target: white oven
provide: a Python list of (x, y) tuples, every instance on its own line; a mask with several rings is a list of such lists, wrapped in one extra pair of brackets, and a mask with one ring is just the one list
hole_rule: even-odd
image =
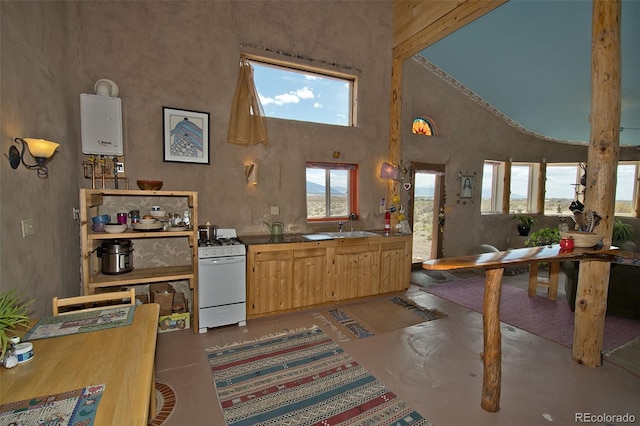
[(244, 244), (237, 239), (235, 230), (229, 229), (218, 229), (217, 238), (205, 241), (199, 240), (199, 257), (198, 293), (199, 311), (199, 333), (205, 333), (208, 328), (232, 324), (246, 325), (246, 249)]

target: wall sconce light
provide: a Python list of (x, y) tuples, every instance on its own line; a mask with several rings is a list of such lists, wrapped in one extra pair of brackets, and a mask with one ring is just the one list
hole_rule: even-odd
[(387, 162), (383, 162), (380, 172), (380, 177), (386, 179), (391, 179), (396, 180), (398, 177), (399, 172), (398, 168)]
[[(44, 179), (48, 177), (48, 169), (46, 165), (47, 161), (52, 157), (56, 150), (60, 145), (57, 143), (42, 139), (24, 138), (19, 138), (15, 138), (15, 143), (22, 142), (22, 150), (19, 152), (17, 147), (13, 145), (10, 147), (7, 157), (12, 168), (16, 169), (21, 162), (28, 169), (33, 170), (37, 170), (38, 177)], [(36, 164), (30, 165), (25, 162), (24, 157), (25, 150), (27, 147), (32, 157), (36, 160)]]
[(248, 184), (258, 185), (258, 166), (256, 163), (252, 163), (248, 165), (245, 165), (245, 174), (247, 181)]

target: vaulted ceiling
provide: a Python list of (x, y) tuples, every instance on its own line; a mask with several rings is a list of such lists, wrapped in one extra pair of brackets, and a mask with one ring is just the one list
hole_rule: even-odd
[[(526, 129), (545, 137), (562, 141), (588, 142), (590, 130), (589, 120), (591, 96), (591, 16), (592, 2), (587, 0), (525, 0), (465, 2), (455, 1), (401, 1), (396, 1), (395, 22), (396, 27), (394, 57), (401, 58), (418, 53)], [(622, 104), (620, 144), (640, 146), (640, 43), (640, 0), (622, 0)]]

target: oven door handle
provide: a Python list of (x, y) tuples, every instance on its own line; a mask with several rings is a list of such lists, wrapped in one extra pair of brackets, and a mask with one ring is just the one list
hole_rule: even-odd
[(241, 263), (245, 261), (245, 256), (234, 256), (232, 257), (208, 258), (198, 260), (201, 266), (206, 266), (225, 265)]

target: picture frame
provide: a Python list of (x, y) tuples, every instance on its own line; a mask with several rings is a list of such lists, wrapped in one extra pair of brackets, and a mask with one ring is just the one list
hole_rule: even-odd
[(460, 199), (469, 199), (473, 198), (474, 176), (468, 175), (461, 175), (460, 178)]
[(210, 118), (209, 113), (205, 112), (179, 109), (163, 106), (163, 162), (176, 162), (202, 164), (210, 164)]

